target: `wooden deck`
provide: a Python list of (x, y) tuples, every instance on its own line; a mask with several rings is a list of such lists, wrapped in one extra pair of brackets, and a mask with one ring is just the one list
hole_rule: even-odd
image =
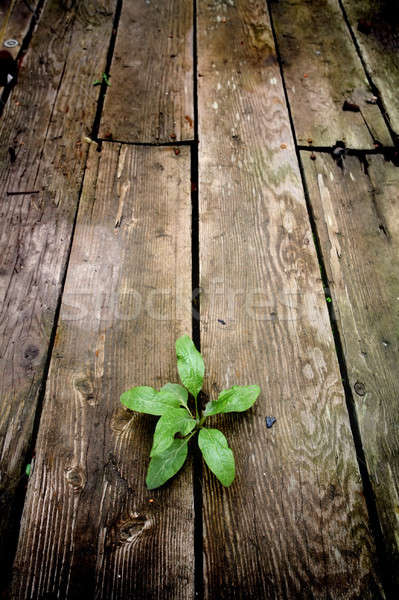
[[(0, 44), (14, 38), (19, 45), (9, 50), (19, 67), (18, 77), (0, 90), (0, 524), (1, 598), (15, 600), (120, 600), (395, 599), (399, 597), (399, 20), (395, 1), (371, 0), (0, 0)], [(193, 337), (207, 364), (203, 400), (234, 384), (259, 383), (262, 395), (250, 412), (214, 420), (227, 435), (237, 460), (237, 477), (230, 489), (223, 488), (195, 453), (173, 481), (155, 492), (146, 490), (145, 477), (155, 418), (134, 414), (120, 406), (119, 394), (136, 384), (160, 386), (177, 378), (173, 342), (185, 332)], [(277, 418), (272, 428), (266, 428), (266, 416)]]

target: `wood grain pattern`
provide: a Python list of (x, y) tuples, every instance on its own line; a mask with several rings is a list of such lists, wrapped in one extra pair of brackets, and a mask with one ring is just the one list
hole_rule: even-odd
[(5, 50), (4, 43), (6, 40), (13, 39), (17, 41), (19, 45), (14, 48), (6, 48), (15, 59), (20, 50), (25, 36), (29, 29), (34, 11), (38, 3), (38, 0), (30, 2), (32, 12), (22, 0), (17, 0), (9, 13), (10, 4), (11, 0), (0, 0), (0, 50)]
[[(283, 70), (299, 145), (307, 145), (309, 139), (314, 146), (333, 146), (337, 140), (344, 141), (349, 148), (373, 148), (375, 139), (384, 144), (391, 144), (392, 140), (377, 105), (367, 103), (374, 96), (367, 82), (366, 76), (344, 20), (337, 0), (280, 0), (271, 3), (273, 19), (276, 30), (279, 48), (283, 62)], [(355, 104), (361, 108), (359, 112), (343, 111), (344, 101)]]
[[(228, 3), (204, 0), (199, 3), (198, 29), (199, 83), (199, 169), (201, 309), (201, 346), (206, 366), (206, 394), (214, 399), (219, 391), (234, 384), (259, 383), (263, 393), (250, 413), (213, 418), (212, 423), (225, 431), (237, 459), (237, 480), (225, 490), (206, 469), (203, 485), (205, 599), (278, 598), (380, 598), (380, 591), (374, 568), (374, 551), (331, 331), (298, 168), (270, 25), (264, 4), (247, 0)], [(265, 416), (278, 418), (272, 429), (266, 429)]]
[(0, 545), (9, 557), (10, 545), (8, 533), (10, 526), (19, 527), (10, 516), (15, 506), (15, 493), (23, 478), (27, 456), (48, 347), (65, 267), (88, 147), (83, 139), (91, 129), (95, 114), (98, 89), (90, 85), (96, 75), (104, 69), (106, 50), (104, 39), (109, 38), (112, 30), (112, 13), (116, 2), (93, 1), (76, 3), (75, 11), (66, 14), (57, 0), (48, 2), (19, 76), (19, 84), (13, 90), (0, 123), (0, 193), (1, 197), (0, 220), (0, 394), (2, 401), (0, 411)]
[(192, 47), (193, 17), (193, 2), (184, 0), (154, 0), (146, 2), (124, 2), (120, 22), (111, 71), (111, 86), (107, 91), (100, 133), (101, 137), (111, 137), (115, 140), (135, 142), (150, 142), (182, 140), (190, 140), (194, 138), (193, 121), (193, 51)]
[(369, 73), (380, 92), (383, 104), (387, 112), (393, 129), (399, 136), (399, 100), (397, 91), (399, 86), (399, 16), (397, 3), (391, 0), (363, 0), (359, 2), (351, 0), (341, 0), (366, 64)]
[(193, 597), (193, 501), (190, 462), (171, 484), (157, 491), (149, 492), (144, 483), (155, 418), (130, 412), (119, 404), (119, 394), (134, 385), (153, 385), (158, 388), (168, 381), (177, 381), (174, 342), (179, 335), (191, 332), (191, 226), (189, 150), (184, 149), (176, 156), (172, 148), (136, 148), (105, 143), (101, 155), (93, 149), (90, 154), (49, 376), (37, 447), (35, 469), (29, 485), (15, 567), (13, 598), (40, 598), (52, 593), (66, 599), (96, 598), (113, 599), (139, 598), (176, 599)]
[(399, 193), (399, 169), (380, 157), (369, 157), (368, 175), (364, 171), (363, 166), (357, 158), (346, 158), (344, 170), (339, 169), (329, 155), (318, 155), (316, 161), (310, 161), (308, 154), (302, 153), (309, 191), (316, 218), (330, 283), (330, 293), (333, 300), (347, 364), (368, 468), (371, 476), (387, 550), (392, 562), (388, 567), (396, 584), (399, 585), (399, 500), (399, 443), (398, 439), (399, 387), (399, 326), (399, 211), (397, 202)]

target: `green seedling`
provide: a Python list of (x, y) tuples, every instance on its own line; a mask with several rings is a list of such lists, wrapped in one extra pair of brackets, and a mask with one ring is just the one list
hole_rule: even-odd
[[(147, 386), (134, 387), (122, 394), (120, 399), (123, 405), (134, 411), (159, 416), (154, 435), (146, 481), (147, 489), (154, 489), (161, 486), (178, 472), (184, 464), (188, 453), (188, 441), (198, 433), (198, 444), (206, 464), (224, 486), (229, 487), (235, 478), (235, 465), (234, 456), (223, 433), (217, 429), (205, 427), (205, 422), (209, 417), (223, 413), (246, 411), (254, 404), (260, 393), (259, 385), (235, 386), (221, 392), (216, 400), (209, 401), (202, 412), (198, 409), (198, 396), (203, 384), (205, 368), (203, 358), (188, 335), (183, 335), (176, 342), (177, 367), (182, 384), (168, 383), (159, 391)], [(189, 393), (193, 397), (195, 413), (190, 410)]]
[(97, 86), (102, 84), (103, 80), (107, 86), (111, 86), (111, 84), (109, 78), (106, 73), (103, 73), (101, 79), (97, 80), (96, 79), (93, 83), (93, 86)]

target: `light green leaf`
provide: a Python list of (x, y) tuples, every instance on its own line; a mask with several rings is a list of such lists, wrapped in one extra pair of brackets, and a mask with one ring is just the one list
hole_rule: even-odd
[(171, 408), (159, 419), (155, 430), (153, 444), (150, 457), (163, 454), (172, 444), (177, 433), (179, 433), (183, 436), (187, 435), (196, 427), (196, 422), (185, 408)]
[(161, 398), (168, 397), (179, 400), (180, 405), (184, 406), (189, 412), (188, 403), (188, 391), (184, 387), (179, 384), (168, 383), (162, 387), (159, 393), (163, 396)]
[(202, 386), (204, 374), (204, 364), (202, 356), (195, 347), (194, 343), (188, 335), (184, 335), (176, 341), (177, 367), (180, 377), (183, 384), (196, 399)]
[(260, 387), (257, 385), (250, 385), (248, 386), (234, 386), (227, 390), (222, 391), (216, 401), (211, 401), (206, 404), (203, 416), (205, 417), (221, 413), (234, 412), (241, 412), (250, 408), (255, 402), (260, 393)]
[(185, 439), (174, 439), (170, 447), (161, 455), (154, 456), (151, 460), (149, 466), (146, 479), (147, 488), (151, 490), (161, 486), (181, 469), (186, 459), (188, 450), (188, 441)]
[(174, 398), (169, 395), (163, 396), (151, 387), (143, 386), (138, 386), (124, 392), (120, 398), (121, 403), (131, 410), (139, 412), (158, 416), (163, 414), (172, 407), (179, 407), (180, 403), (178, 398)]
[(226, 487), (230, 486), (234, 479), (235, 475), (235, 464), (233, 452), (229, 447), (226, 439), (222, 432), (216, 429), (201, 428), (199, 432), (198, 443), (206, 463), (209, 468), (216, 476), (222, 484)]

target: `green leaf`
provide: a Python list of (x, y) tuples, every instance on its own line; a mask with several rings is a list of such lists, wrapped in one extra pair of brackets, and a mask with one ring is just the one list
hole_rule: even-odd
[(171, 408), (159, 419), (155, 430), (153, 444), (150, 456), (162, 455), (172, 444), (177, 433), (179, 433), (183, 436), (187, 435), (196, 427), (196, 422), (185, 408)]
[(104, 81), (107, 86), (111, 86), (110, 80), (109, 80), (111, 76), (109, 76), (105, 73), (102, 73), (101, 79), (97, 80), (96, 79), (93, 83), (93, 86), (97, 86), (102, 84), (102, 81)]
[(198, 443), (206, 463), (209, 468), (216, 476), (222, 484), (226, 487), (230, 486), (234, 479), (235, 475), (235, 465), (234, 456), (223, 433), (216, 429), (201, 428), (199, 432)]
[(188, 335), (184, 335), (176, 341), (177, 367), (180, 377), (183, 384), (196, 399), (202, 386), (204, 374), (204, 364), (202, 356), (195, 347), (194, 343)]
[(188, 449), (188, 443), (187, 439), (174, 439), (170, 447), (161, 455), (154, 456), (151, 460), (149, 466), (146, 479), (147, 488), (151, 490), (162, 486), (165, 482), (176, 474), (181, 468), (186, 460)]
[(139, 386), (130, 389), (123, 393), (120, 398), (121, 403), (131, 410), (139, 412), (158, 416), (164, 414), (169, 408), (181, 406), (178, 397), (172, 397), (169, 395), (162, 395), (151, 387), (143, 386)]
[(211, 401), (206, 404), (203, 416), (205, 417), (221, 413), (234, 412), (242, 412), (250, 408), (255, 402), (260, 393), (260, 387), (257, 385), (250, 385), (248, 386), (234, 386), (227, 390), (222, 391), (216, 401)]
[(162, 387), (159, 393), (162, 398), (166, 398), (177, 399), (179, 400), (179, 404), (183, 406), (190, 412), (188, 406), (188, 392), (184, 387), (179, 384), (168, 383)]
[(26, 466), (25, 472), (28, 477), (31, 475), (32, 466), (31, 463), (28, 463)]

